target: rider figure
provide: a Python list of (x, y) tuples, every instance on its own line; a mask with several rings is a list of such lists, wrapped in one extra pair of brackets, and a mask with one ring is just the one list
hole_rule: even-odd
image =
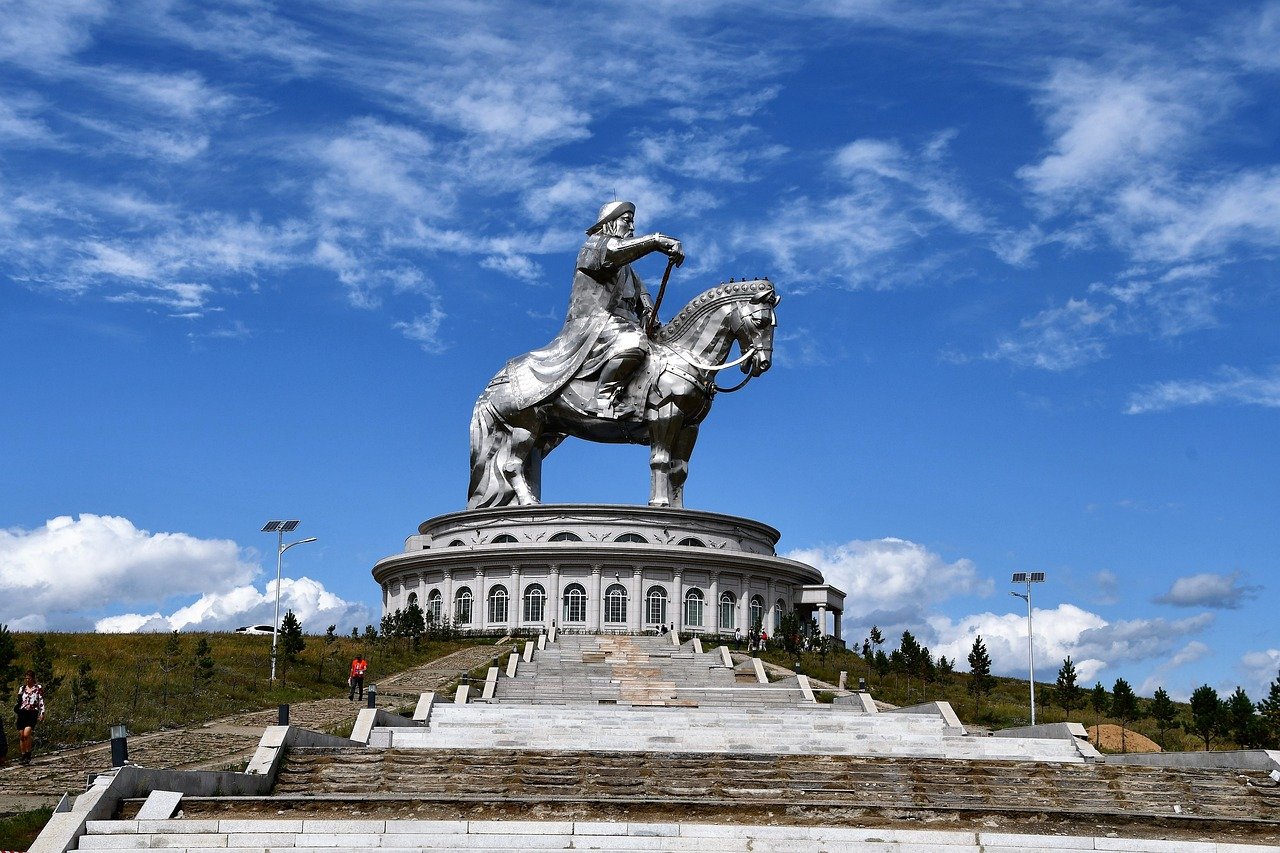
[(556, 394), (575, 378), (597, 377), (594, 396), (583, 404), (588, 414), (610, 419), (626, 418), (636, 413), (626, 399), (626, 386), (648, 355), (648, 339), (645, 330), (651, 319), (653, 300), (629, 264), (655, 251), (666, 253), (677, 266), (685, 259), (679, 240), (658, 233), (634, 237), (634, 203), (616, 201), (604, 204), (578, 256), (567, 314), (562, 328), (548, 345), (511, 360), (503, 372), (509, 403), (517, 410), (537, 405)]
[(653, 312), (652, 299), (640, 279), (630, 267), (630, 263), (654, 251), (665, 252), (678, 266), (684, 258), (680, 241), (659, 233), (634, 238), (635, 205), (629, 202), (615, 201), (602, 206), (596, 223), (587, 230), (588, 238), (579, 254), (569, 310), (570, 321), (582, 311), (604, 316), (586, 360), (588, 366), (602, 357), (606, 359), (600, 368), (594, 405), (602, 416), (620, 418), (636, 413), (625, 398), (626, 385), (648, 356), (648, 337), (645, 331)]

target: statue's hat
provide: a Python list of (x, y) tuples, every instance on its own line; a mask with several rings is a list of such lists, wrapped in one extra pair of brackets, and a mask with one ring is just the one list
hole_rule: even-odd
[(595, 234), (606, 224), (628, 212), (634, 214), (635, 208), (634, 203), (623, 201), (613, 201), (605, 204), (601, 207), (596, 223), (587, 230), (587, 234)]

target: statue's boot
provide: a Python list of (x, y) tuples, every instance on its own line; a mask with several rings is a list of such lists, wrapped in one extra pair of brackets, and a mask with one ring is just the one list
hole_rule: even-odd
[(601, 417), (613, 419), (622, 419), (636, 416), (640, 413), (626, 394), (628, 383), (643, 360), (643, 351), (627, 351), (608, 361), (602, 368), (595, 399), (596, 408)]

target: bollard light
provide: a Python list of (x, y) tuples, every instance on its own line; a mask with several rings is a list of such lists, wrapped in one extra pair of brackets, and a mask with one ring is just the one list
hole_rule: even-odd
[(366, 691), (367, 703), (367, 707), (371, 709), (376, 707), (376, 700), (377, 690), (376, 685), (371, 684)]
[(283, 703), (278, 706), (278, 725), (283, 726), (289, 726), (289, 713), (290, 707), (288, 703)]
[(858, 683), (858, 690), (863, 693), (867, 692), (867, 683), (865, 678), (859, 676)]
[(123, 767), (128, 760), (127, 738), (128, 734), (127, 727), (123, 724), (111, 726), (111, 767), (116, 768)]

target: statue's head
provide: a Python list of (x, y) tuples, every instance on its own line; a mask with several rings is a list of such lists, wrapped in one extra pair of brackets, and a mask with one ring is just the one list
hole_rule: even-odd
[(633, 232), (635, 208), (634, 203), (623, 201), (611, 201), (602, 206), (598, 215), (596, 223), (587, 230), (588, 235), (603, 233), (609, 236), (629, 237)]

